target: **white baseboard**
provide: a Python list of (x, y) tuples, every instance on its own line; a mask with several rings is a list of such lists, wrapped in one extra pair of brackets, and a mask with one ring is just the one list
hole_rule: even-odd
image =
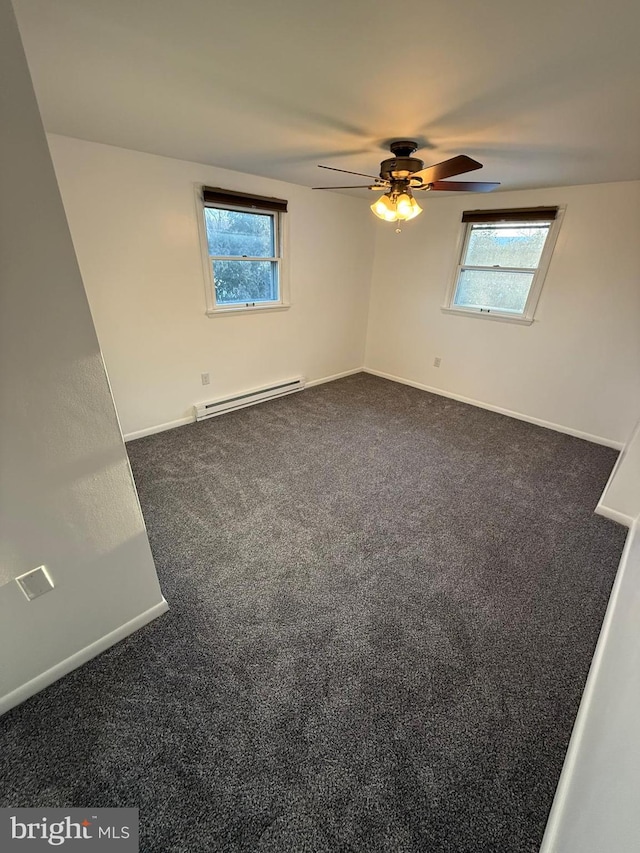
[(123, 435), (124, 441), (126, 442), (175, 428), (186, 424), (195, 422), (195, 415), (191, 416), (188, 416), (172, 421), (128, 433)]
[[(188, 416), (175, 420), (128, 433), (123, 435), (124, 441), (127, 442), (181, 426), (186, 424), (195, 422), (195, 415), (193, 416)], [(305, 387), (311, 387), (333, 381), (357, 373), (363, 372), (363, 367), (358, 367), (347, 371), (313, 380), (306, 381)]]
[(595, 513), (621, 524), (629, 528), (632, 526), (635, 520), (634, 518), (609, 507), (599, 502), (595, 509)]
[(133, 633), (168, 610), (168, 604), (163, 597), (160, 602), (118, 628), (87, 646), (4, 696), (0, 698), (0, 715), (29, 698), (51, 684)]
[(318, 379), (306, 381), (305, 387), (311, 387), (330, 382), (352, 375), (363, 372), (365, 368), (359, 367), (350, 370), (344, 371), (340, 373)]
[(623, 449), (624, 443), (588, 433), (521, 413), (490, 404), (454, 393), (372, 369), (364, 367), (364, 372), (455, 400), (540, 426), (618, 450)]

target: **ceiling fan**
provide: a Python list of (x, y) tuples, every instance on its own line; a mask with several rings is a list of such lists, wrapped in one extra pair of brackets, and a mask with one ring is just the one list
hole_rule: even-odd
[(409, 220), (423, 212), (412, 193), (416, 191), (433, 191), (488, 192), (501, 185), (495, 182), (470, 182), (448, 181), (447, 178), (482, 168), (482, 164), (466, 155), (460, 155), (425, 168), (423, 161), (411, 155), (418, 149), (417, 141), (401, 140), (390, 143), (390, 149), (393, 156), (381, 162), (379, 177), (328, 166), (318, 166), (321, 168), (372, 178), (374, 184), (333, 187), (313, 187), (321, 190), (334, 189), (367, 188), (373, 190), (387, 190), (371, 207), (375, 215), (386, 221)]

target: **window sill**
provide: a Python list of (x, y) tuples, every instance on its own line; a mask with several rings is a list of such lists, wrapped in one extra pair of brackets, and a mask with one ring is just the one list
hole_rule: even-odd
[(291, 307), (289, 303), (282, 303), (275, 305), (270, 305), (242, 306), (223, 308), (209, 309), (205, 312), (208, 317), (218, 317), (233, 314), (280, 311), (287, 310)]
[(482, 319), (528, 326), (533, 324), (534, 319), (520, 316), (511, 316), (503, 314), (487, 312), (474, 311), (462, 309), (446, 307), (442, 306), (440, 312), (448, 314)]

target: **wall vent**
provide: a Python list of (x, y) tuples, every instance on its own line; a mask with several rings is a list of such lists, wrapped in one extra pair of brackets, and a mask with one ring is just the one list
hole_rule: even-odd
[(199, 421), (256, 404), (265, 401), (288, 395), (305, 389), (305, 382), (303, 376), (294, 379), (282, 381), (270, 386), (252, 390), (215, 400), (195, 404), (196, 421)]

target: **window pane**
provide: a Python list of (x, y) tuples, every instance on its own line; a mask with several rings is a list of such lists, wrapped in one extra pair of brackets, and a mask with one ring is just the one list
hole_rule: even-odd
[(533, 278), (533, 273), (526, 273), (499, 271), (470, 270), (461, 270), (453, 305), (463, 307), (480, 308), (511, 313), (523, 314)]
[(277, 262), (262, 261), (222, 260), (212, 262), (214, 278), (216, 303), (224, 305), (252, 302), (278, 301), (278, 291), (278, 266)]
[(259, 214), (213, 208), (205, 208), (205, 221), (210, 256), (222, 256), (275, 257), (274, 244), (274, 216), (269, 214)]
[(550, 225), (546, 223), (525, 223), (519, 224), (505, 223), (503, 224), (472, 225), (463, 264), (474, 266), (493, 266), (531, 268), (537, 268)]

